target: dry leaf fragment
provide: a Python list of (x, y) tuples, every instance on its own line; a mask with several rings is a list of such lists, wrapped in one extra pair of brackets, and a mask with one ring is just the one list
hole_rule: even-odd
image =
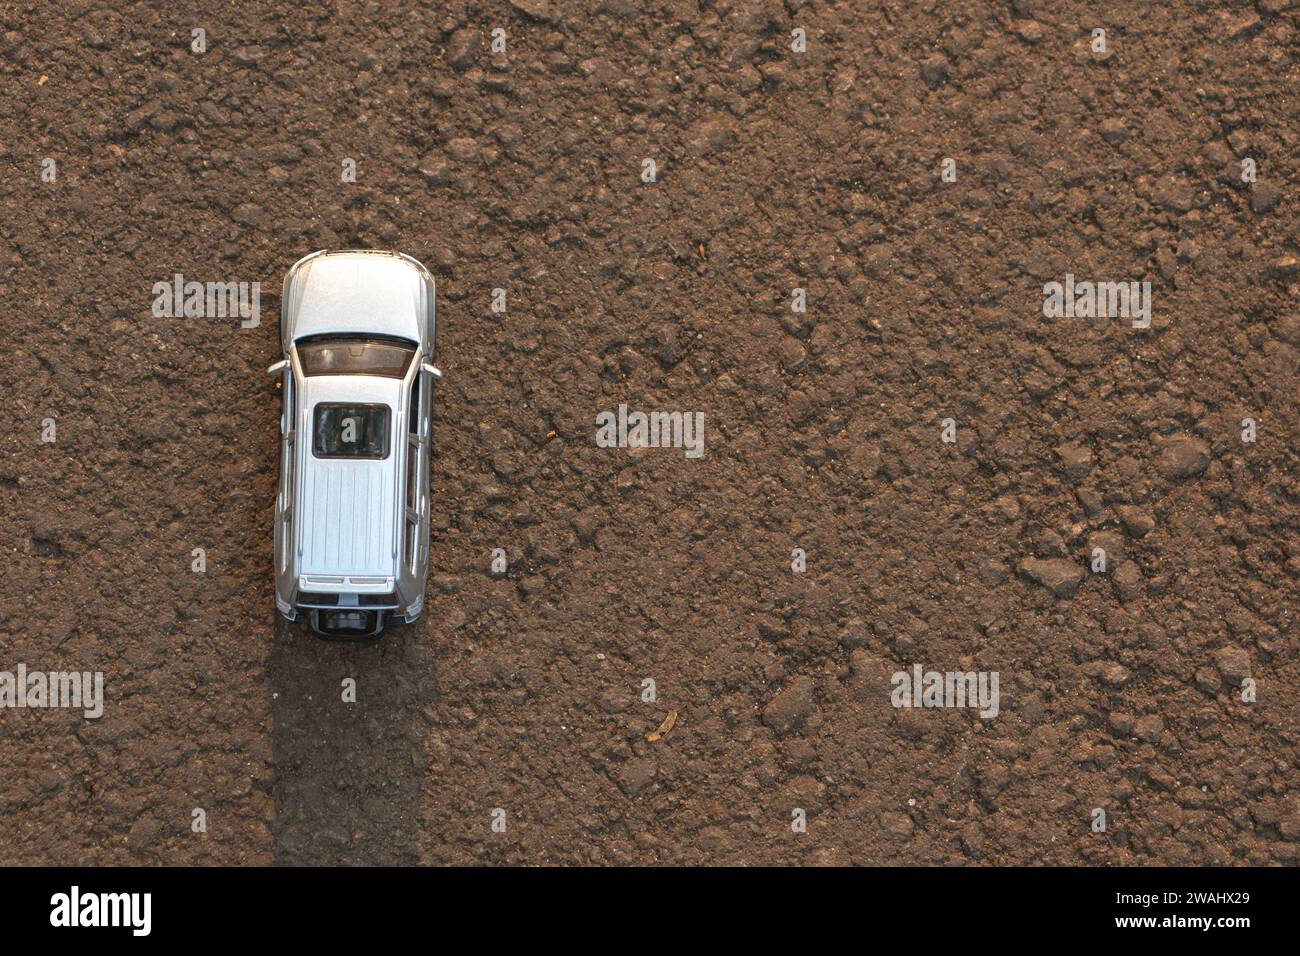
[(666, 736), (674, 726), (677, 719), (678, 713), (675, 709), (670, 711), (656, 730), (646, 735), (647, 742), (655, 742)]

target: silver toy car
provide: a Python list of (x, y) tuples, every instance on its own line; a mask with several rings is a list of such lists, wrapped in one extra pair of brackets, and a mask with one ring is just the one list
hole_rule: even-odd
[(433, 381), (443, 375), (432, 363), (436, 331), (434, 278), (420, 262), (401, 254), (373, 251), (318, 251), (296, 262), (286, 275), (283, 287), (280, 330), (285, 357), (267, 370), (283, 375), (280, 482), (276, 509), (274, 550), (277, 609), (291, 621), (305, 612), (314, 631), (328, 637), (360, 638), (379, 635), (387, 621), (411, 622), (423, 609), (429, 560), (430, 407)]

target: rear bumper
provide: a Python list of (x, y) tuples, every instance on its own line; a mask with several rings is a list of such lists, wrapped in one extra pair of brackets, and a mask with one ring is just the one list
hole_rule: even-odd
[(419, 617), (426, 602), (421, 592), (415, 600), (406, 603), (394, 586), (396, 582), (393, 577), (302, 575), (288, 603), (276, 595), (276, 608), (289, 622), (305, 618), (312, 630), (324, 637), (339, 639), (361, 639), (377, 636), (388, 623), (410, 623)]

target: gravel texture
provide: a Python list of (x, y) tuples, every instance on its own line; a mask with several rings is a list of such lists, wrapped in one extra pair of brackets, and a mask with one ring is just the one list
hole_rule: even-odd
[[(1294, 864), (1300, 851), (1295, 594), (1300, 568), (1297, 371), (1300, 331), (1299, 6), (1297, 2), (769, 2), (516, 0), (490, 3), (66, 2), (0, 8), (0, 325), (6, 398), (0, 422), (0, 668), (103, 671), (105, 713), (0, 708), (0, 863)], [(434, 270), (440, 297), (433, 562), (427, 614), (365, 647), (325, 643), (274, 614), (270, 532), (277, 477), (276, 321), (281, 277), (294, 259), (322, 247), (398, 248)], [(595, 416), (619, 407), (704, 413), (706, 452), (598, 447)], [(1000, 712), (894, 707), (891, 676), (913, 669), (999, 673)], [(261, 282), (261, 319), (155, 316), (152, 287), (179, 273), (196, 281)], [(1044, 316), (1045, 283), (1149, 280), (1152, 322)]]

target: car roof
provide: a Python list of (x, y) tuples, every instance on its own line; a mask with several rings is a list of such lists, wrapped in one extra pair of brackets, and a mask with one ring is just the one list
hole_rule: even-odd
[(321, 252), (302, 260), (290, 271), (286, 285), (285, 336), (290, 342), (320, 334), (365, 333), (398, 337), (420, 344), (422, 340), (421, 329), (427, 306), (426, 271), (413, 259), (392, 253), (364, 251)]
[[(304, 438), (300, 454), (303, 465), (298, 515), (300, 543), (299, 574), (355, 574), (393, 576), (397, 575), (398, 517), (402, 504), (401, 489), (397, 483), (399, 457), (407, 425), (401, 410), (403, 381), (386, 377), (342, 374), (305, 377), (302, 399)], [(320, 459), (313, 454), (314, 410), (319, 403), (380, 403), (391, 407), (389, 453), (385, 459)]]

